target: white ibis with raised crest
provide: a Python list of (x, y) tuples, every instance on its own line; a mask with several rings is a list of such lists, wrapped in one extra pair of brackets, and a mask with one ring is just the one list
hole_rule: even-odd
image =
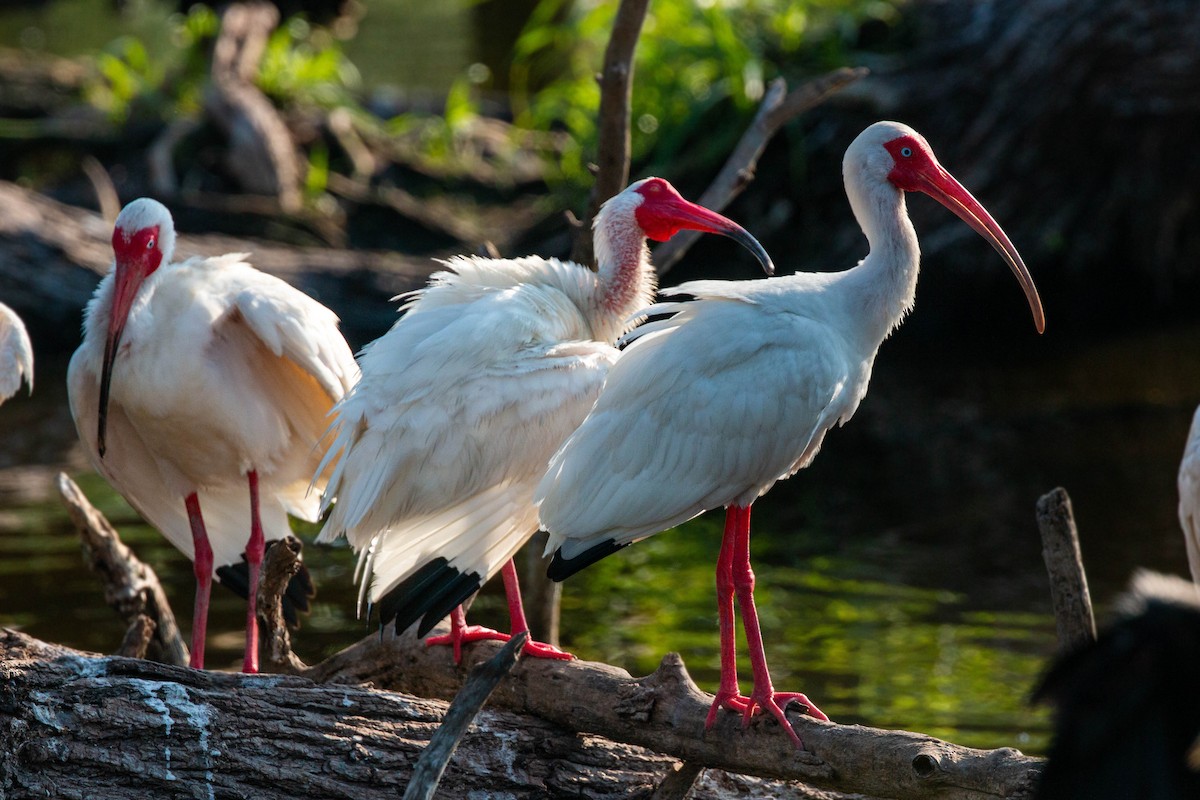
[[(483, 638), (507, 639), (510, 635), (466, 624), (460, 604), (498, 571), (503, 571), (513, 635), (527, 629), (512, 557), (538, 528), (532, 493), (552, 454), (585, 417), (619, 351), (613, 346), (635, 312), (651, 302), (655, 283), (645, 239), (666, 240), (683, 228), (728, 235), (753, 251), (769, 273), (773, 267), (763, 248), (740, 225), (682, 198), (666, 180), (647, 177), (606, 202), (593, 226), (598, 273), (575, 263), (537, 257), (509, 259), (458, 257), (410, 299), (394, 327), (360, 354), (362, 379), (338, 406), (337, 432), (327, 460), (335, 462), (326, 501), (337, 498), (319, 539), (326, 542), (345, 535), (360, 555), (362, 589), (383, 623), (402, 631), (417, 621), (419, 637), (451, 613), (451, 635), (428, 640), (435, 644), (451, 643), (459, 660), (461, 643)], [(550, 658), (571, 657), (544, 643), (529, 642), (525, 653)]]
[[(923, 137), (905, 125), (882, 121), (867, 128), (847, 149), (843, 166), (845, 186), (855, 217), (869, 240), (870, 252), (856, 267), (838, 273), (804, 273), (756, 281), (695, 281), (663, 293), (695, 295), (695, 302), (666, 302), (648, 309), (655, 319), (626, 335), (627, 348), (612, 370), (590, 415), (554, 457), (536, 493), (542, 527), (549, 531), (550, 576), (558, 581), (622, 547), (720, 506), (726, 507), (726, 525), (716, 573), (721, 644), (721, 680), (706, 723), (711, 727), (721, 706), (742, 712), (746, 723), (758, 708), (770, 711), (802, 747), (783, 710), (792, 698), (802, 702), (816, 718), (828, 718), (802, 694), (776, 692), (770, 680), (755, 606), (749, 544), (751, 504), (772, 486), (812, 462), (829, 428), (849, 420), (865, 394), (877, 348), (914, 305), (919, 259), (917, 236), (906, 211), (905, 192), (918, 191), (936, 198), (987, 239), (1008, 263), (1026, 293), (1038, 332), (1044, 329), (1043, 311), (1031, 278), (1014, 246), (984, 208), (940, 165)], [(746, 633), (755, 686), (748, 697), (740, 694), (735, 661), (735, 595)]]
[[(77, 430), (93, 465), (144, 518), (193, 561), (197, 585), (192, 634), (191, 666), (202, 669), (210, 587), (213, 577), (249, 595), (244, 671), (257, 672), (256, 586), (265, 544), (290, 534), (288, 514), (315, 521), (321, 499), (308, 489), (324, 451), (319, 445), (331, 408), (357, 379), (357, 367), (333, 312), (283, 281), (254, 269), (241, 253), (172, 263), (176, 235), (170, 212), (158, 201), (141, 197), (123, 208), (112, 235), (115, 269), (102, 280), (87, 308), (83, 341), (70, 362), (68, 380), (70, 403)], [(304, 610), (311, 587), (304, 570), (290, 584), (284, 604)]]
[(33, 388), (33, 354), (32, 347), (27, 331), (20, 317), (9, 307), (0, 302), (0, 404), (11, 397), (18, 391), (23, 381), (27, 385), (31, 393)]

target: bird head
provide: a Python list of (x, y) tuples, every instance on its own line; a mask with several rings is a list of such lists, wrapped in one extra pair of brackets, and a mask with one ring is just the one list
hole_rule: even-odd
[(683, 229), (723, 235), (731, 238), (752, 252), (759, 261), (767, 275), (774, 274), (774, 265), (762, 245), (741, 226), (718, 213), (684, 199), (669, 182), (662, 178), (650, 177), (633, 183), (613, 200), (623, 197), (633, 201), (633, 217), (646, 237), (656, 241), (666, 241)]
[(925, 138), (911, 128), (900, 123), (884, 121), (873, 124), (863, 131), (847, 151), (844, 167), (848, 187), (852, 180), (867, 182), (887, 182), (902, 192), (919, 192), (932, 197), (944, 205), (984, 238), (999, 252), (1015, 275), (1026, 295), (1038, 333), (1044, 332), (1045, 322), (1043, 309), (1034, 283), (1018, 251), (998, 224), (987, 211), (938, 161)]
[(128, 204), (117, 217), (112, 238), (114, 257), (114, 288), (101, 374), (101, 378), (97, 441), (99, 454), (102, 458), (106, 449), (106, 420), (113, 365), (130, 311), (144, 281), (164, 263), (168, 263), (173, 252), (175, 235), (172, 219), (168, 210), (160, 202), (147, 198), (140, 198)]

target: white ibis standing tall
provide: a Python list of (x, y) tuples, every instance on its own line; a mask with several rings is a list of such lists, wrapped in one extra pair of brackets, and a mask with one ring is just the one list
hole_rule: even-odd
[[(807, 273), (749, 282), (695, 281), (663, 293), (695, 295), (697, 301), (656, 304), (648, 313), (668, 316), (636, 328), (589, 416), (555, 456), (537, 491), (541, 523), (549, 532), (550, 576), (558, 581), (622, 547), (717, 507), (726, 507), (726, 526), (716, 573), (721, 641), (721, 680), (707, 722), (711, 726), (721, 705), (743, 713), (746, 722), (759, 706), (770, 711), (800, 745), (783, 711), (790, 699), (799, 699), (818, 718), (827, 718), (803, 695), (775, 692), (769, 676), (755, 607), (749, 545), (750, 506), (774, 484), (811, 463), (828, 429), (849, 419), (865, 394), (878, 346), (913, 306), (919, 261), (918, 241), (905, 207), (905, 191), (921, 191), (939, 200), (990, 241), (1009, 264), (1025, 291), (1039, 332), (1045, 327), (1042, 309), (1032, 281), (1014, 246), (980, 204), (939, 164), (923, 137), (905, 125), (884, 121), (868, 127), (848, 148), (843, 165), (846, 193), (871, 249), (856, 267), (839, 273)], [(736, 674), (734, 606), (735, 594), (746, 632), (755, 685), (749, 698), (740, 694)]]
[(1179, 504), (1178, 509), (1179, 517), (1184, 536), (1190, 570), (1194, 581), (1200, 585), (1200, 406), (1194, 414), (1178, 475)]
[[(513, 634), (527, 630), (512, 557), (538, 528), (532, 493), (552, 454), (586, 415), (619, 352), (613, 345), (634, 312), (651, 301), (655, 283), (645, 239), (665, 240), (683, 228), (728, 235), (752, 250), (769, 272), (772, 266), (763, 248), (744, 229), (720, 215), (684, 200), (666, 180), (651, 177), (633, 184), (605, 204), (593, 224), (598, 273), (575, 263), (537, 257), (510, 259), (456, 257), (408, 302), (396, 325), (361, 353), (362, 381), (339, 403), (337, 430), (328, 461), (340, 454), (325, 497), (336, 500), (319, 540), (328, 541), (344, 535), (361, 555), (363, 589), (384, 623), (401, 632), (418, 620), (420, 637), (450, 613), (452, 635), (429, 642), (454, 644), (456, 660), (463, 641), (509, 636), (479, 627), (466, 628), (460, 604), (502, 568)], [(571, 657), (547, 644), (529, 643), (526, 653), (551, 658)]]
[(15, 394), (23, 382), (27, 383), (31, 393), (33, 386), (33, 354), (32, 347), (28, 334), (22, 321), (12, 309), (0, 302), (0, 404)]
[[(330, 310), (281, 280), (258, 271), (236, 254), (171, 263), (176, 236), (169, 210), (153, 199), (141, 198), (122, 209), (112, 237), (116, 268), (101, 281), (87, 310), (83, 341), (71, 360), (68, 375), (70, 403), (77, 430), (93, 465), (133, 507), (193, 562), (197, 584), (192, 636), (191, 666), (202, 668), (211, 578), (248, 592), (245, 671), (257, 672), (256, 586), (265, 543), (289, 535), (288, 514), (315, 521), (320, 498), (308, 488), (324, 451), (318, 444), (329, 424), (328, 413), (357, 377), (357, 366)], [(312, 586), (304, 573), (293, 580), (285, 598), (304, 609)]]

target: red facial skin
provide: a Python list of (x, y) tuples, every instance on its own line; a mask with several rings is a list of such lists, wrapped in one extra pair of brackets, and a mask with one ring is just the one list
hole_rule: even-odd
[(1035, 325), (1039, 333), (1045, 332), (1045, 321), (1042, 306), (1031, 277), (1015, 247), (1004, 232), (982, 205), (948, 172), (939, 163), (926, 142), (921, 137), (905, 135), (885, 143), (884, 147), (893, 158), (895, 165), (888, 175), (888, 180), (900, 190), (927, 194), (943, 204), (984, 238), (1003, 256), (1024, 290), (1033, 314)]
[(738, 224), (715, 212), (684, 199), (669, 182), (660, 178), (650, 178), (636, 190), (645, 199), (634, 211), (636, 221), (648, 238), (657, 241), (666, 241), (680, 231), (685, 229), (718, 234), (730, 237), (751, 251), (760, 262), (768, 275), (773, 275), (774, 267), (769, 256), (759, 242)]

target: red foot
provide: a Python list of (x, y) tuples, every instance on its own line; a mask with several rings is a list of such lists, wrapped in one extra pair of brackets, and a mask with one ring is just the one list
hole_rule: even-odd
[(753, 715), (761, 709), (767, 710), (776, 718), (798, 747), (803, 748), (804, 744), (786, 717), (785, 710), (789, 703), (794, 700), (806, 706), (808, 715), (827, 722), (829, 718), (802, 693), (784, 692), (754, 692), (749, 698), (734, 692), (718, 691), (706, 719), (706, 730), (711, 728), (715, 722), (718, 709), (722, 707), (741, 713), (744, 727), (748, 726)]
[[(454, 649), (454, 658), (456, 663), (461, 663), (461, 647), (463, 643), (484, 640), (492, 640), (506, 642), (511, 639), (511, 635), (478, 625), (469, 625), (458, 632), (430, 637), (426, 639), (426, 646), (452, 645)], [(563, 660), (574, 660), (575, 656), (549, 644), (529, 640), (523, 648), (523, 654), (530, 657)]]

